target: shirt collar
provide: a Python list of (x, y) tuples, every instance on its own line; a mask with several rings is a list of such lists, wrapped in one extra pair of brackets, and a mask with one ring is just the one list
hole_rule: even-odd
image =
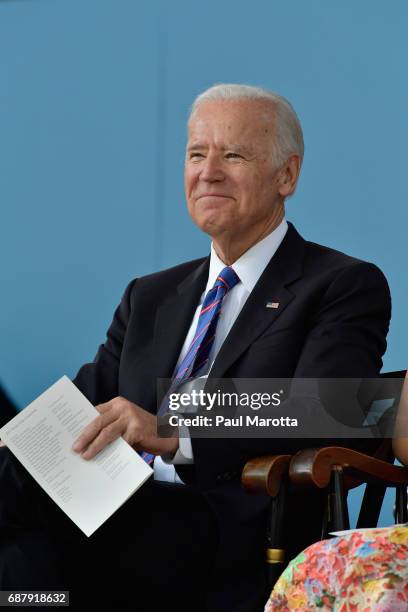
[[(256, 284), (265, 268), (273, 256), (280, 245), (288, 229), (288, 226), (285, 217), (278, 226), (268, 235), (249, 249), (238, 259), (231, 266), (239, 277), (245, 289), (250, 293)], [(225, 266), (216, 253), (212, 242), (211, 245), (211, 251), (208, 282), (205, 293), (213, 286), (218, 275)]]

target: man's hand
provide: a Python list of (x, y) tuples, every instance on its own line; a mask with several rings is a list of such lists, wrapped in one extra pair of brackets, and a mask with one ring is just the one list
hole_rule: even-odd
[(95, 407), (101, 413), (83, 431), (71, 448), (76, 452), (81, 452), (84, 459), (91, 459), (111, 442), (120, 437), (130, 444), (137, 451), (143, 450), (156, 455), (173, 454), (177, 451), (179, 444), (179, 439), (175, 437), (169, 438), (160, 438), (157, 434), (157, 417), (151, 414), (135, 404), (119, 396), (106, 403), (100, 404)]

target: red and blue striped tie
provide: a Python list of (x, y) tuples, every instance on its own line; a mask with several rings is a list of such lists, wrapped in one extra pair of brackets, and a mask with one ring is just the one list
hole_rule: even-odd
[[(240, 280), (234, 270), (230, 267), (225, 267), (218, 276), (212, 288), (208, 292), (204, 300), (199, 317), (197, 327), (193, 339), (185, 356), (177, 368), (170, 387), (159, 408), (158, 415), (162, 415), (167, 410), (168, 402), (168, 396), (175, 391), (176, 388), (188, 379), (198, 376), (201, 371), (205, 371), (214, 342), (216, 333), (216, 328), (219, 317), (221, 311), (222, 301), (227, 292), (233, 288)], [(139, 454), (147, 463), (152, 464), (156, 455), (143, 451)]]

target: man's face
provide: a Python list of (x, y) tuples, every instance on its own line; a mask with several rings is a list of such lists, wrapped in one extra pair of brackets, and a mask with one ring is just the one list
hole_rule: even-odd
[(282, 201), (277, 178), (277, 171), (271, 159), (274, 127), (268, 103), (256, 100), (223, 100), (206, 101), (197, 108), (190, 120), (185, 165), (185, 190), (189, 213), (198, 227), (213, 237), (219, 237), (224, 234), (241, 236), (250, 231), (267, 226), (277, 203)]

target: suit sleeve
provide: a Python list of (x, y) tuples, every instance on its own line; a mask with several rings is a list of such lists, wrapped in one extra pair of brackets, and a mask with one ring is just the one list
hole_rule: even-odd
[(332, 281), (313, 316), (312, 323), (300, 356), (294, 377), (374, 377), (380, 372), (382, 365), (382, 357), (386, 348), (386, 340), (391, 314), (391, 300), (388, 284), (382, 272), (373, 264), (362, 262), (342, 270)]
[(136, 280), (132, 280), (129, 284), (126, 289), (119, 305), (116, 310), (111, 324), (108, 330), (105, 343), (100, 346), (92, 363), (88, 363), (81, 367), (73, 381), (78, 388), (89, 400), (94, 405), (108, 401), (118, 395), (118, 380), (119, 366), (123, 343), (130, 314), (131, 308), (131, 296)]
[[(386, 340), (391, 314), (391, 301), (388, 283), (380, 270), (372, 264), (361, 262), (345, 269), (333, 279), (317, 309), (311, 329), (306, 339), (294, 376), (302, 384), (302, 379), (317, 378), (318, 398), (322, 410), (327, 411), (337, 422), (353, 427), (361, 427), (374, 395), (361, 404), (360, 397), (361, 385), (367, 385), (367, 379), (377, 378), (382, 366), (382, 357), (386, 348)], [(378, 440), (360, 440), (356, 438), (332, 439), (331, 444), (346, 446), (369, 453), (378, 446)], [(375, 385), (370, 385), (371, 393), (375, 394)], [(314, 445), (321, 446), (322, 442), (316, 441)]]

